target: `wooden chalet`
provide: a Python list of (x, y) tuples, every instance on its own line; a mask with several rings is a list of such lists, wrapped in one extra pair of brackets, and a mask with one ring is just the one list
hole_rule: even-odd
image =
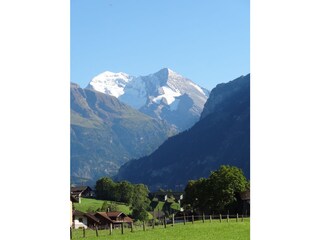
[(92, 189), (88, 186), (80, 186), (78, 187), (71, 187), (70, 192), (71, 198), (75, 199), (75, 203), (76, 202), (80, 203), (81, 201), (81, 197), (93, 197), (94, 195), (94, 193)]
[(98, 212), (93, 215), (98, 219), (99, 219), (101, 227), (102, 226), (104, 226), (109, 228), (111, 225), (112, 223), (112, 226), (118, 226), (123, 223), (129, 224), (130, 226), (133, 222), (133, 219), (128, 216), (122, 212), (116, 211), (112, 211), (114, 212)]
[(85, 228), (86, 230), (89, 226), (89, 228), (93, 228), (99, 225), (100, 225), (100, 223), (99, 219), (94, 216), (93, 214), (87, 213), (82, 212), (77, 210), (73, 210), (73, 212), (72, 216), (73, 222), (72, 227), (76, 229), (81, 228)]

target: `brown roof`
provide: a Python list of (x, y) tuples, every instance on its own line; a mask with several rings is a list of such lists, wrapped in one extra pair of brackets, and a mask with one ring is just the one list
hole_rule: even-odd
[(122, 215), (124, 216), (123, 221), (126, 222), (133, 222), (133, 220), (125, 214), (122, 212), (115, 211), (113, 212), (99, 212), (95, 213), (98, 214), (104, 218), (114, 223), (120, 222), (122, 221), (117, 221), (111, 218), (120, 217), (118, 216)]
[(113, 211), (111, 212), (106, 212), (107, 216), (112, 217), (117, 217), (121, 215), (122, 214), (124, 214), (126, 216), (124, 213), (117, 211)]
[(111, 220), (109, 216), (108, 216), (106, 212), (99, 212), (95, 213), (98, 214), (104, 218), (112, 222), (114, 221), (112, 220)]
[(78, 210), (73, 210), (73, 216), (84, 216), (91, 219), (96, 222), (98, 223), (100, 222), (98, 218), (96, 218), (93, 214), (89, 213), (85, 213)]
[(94, 215), (90, 213), (86, 213), (85, 215), (89, 218), (98, 223), (100, 222), (100, 220), (94, 216)]
[(92, 190), (90, 187), (86, 186), (80, 186), (78, 187), (71, 187), (71, 192), (82, 192), (87, 189), (89, 189), (91, 192)]
[(124, 218), (124, 222), (133, 222), (133, 219), (127, 216)]

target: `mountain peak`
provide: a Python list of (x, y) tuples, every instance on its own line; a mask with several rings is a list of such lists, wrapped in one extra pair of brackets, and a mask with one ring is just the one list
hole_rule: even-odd
[(125, 85), (133, 78), (131, 76), (125, 73), (121, 72), (115, 73), (110, 71), (106, 71), (102, 73), (101, 73), (92, 79), (87, 87), (87, 88), (96, 90), (97, 91), (114, 96), (118, 98), (120, 96), (124, 94), (124, 89)]
[(99, 77), (112, 78), (127, 78), (131, 77), (127, 74), (122, 72), (116, 72), (106, 71), (104, 72), (103, 72), (96, 76), (94, 79)]
[(161, 78), (164, 78), (175, 77), (179, 76), (182, 77), (181, 75), (173, 71), (172, 69), (168, 68), (163, 68), (161, 69), (157, 72), (153, 74)]
[[(116, 97), (122, 102), (152, 117), (164, 120), (182, 130), (194, 124), (199, 118), (208, 96), (208, 91), (202, 88), (188, 79), (168, 68), (162, 68), (157, 72), (144, 76), (134, 77), (124, 73), (115, 73), (107, 71), (102, 73), (97, 76), (89, 83), (88, 88)], [(180, 97), (186, 93), (190, 97), (188, 98)]]

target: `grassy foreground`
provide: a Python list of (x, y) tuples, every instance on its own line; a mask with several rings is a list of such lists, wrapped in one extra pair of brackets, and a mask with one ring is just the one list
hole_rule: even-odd
[[(100, 240), (104, 239), (133, 240), (178, 240), (190, 239), (195, 240), (206, 240), (210, 239), (221, 240), (246, 240), (250, 239), (250, 219), (245, 219), (244, 222), (237, 222), (233, 219), (228, 224), (225, 220), (221, 223), (215, 219), (211, 224), (208, 220), (204, 223), (201, 221), (197, 221), (193, 224), (189, 222), (185, 225), (183, 223), (175, 224), (173, 227), (168, 224), (166, 229), (162, 226), (155, 227), (155, 229), (148, 227), (146, 231), (144, 231), (140, 228), (136, 227), (132, 234), (129, 229), (125, 229), (122, 236), (119, 229), (115, 229), (112, 235), (109, 235), (109, 230), (99, 230), (99, 237), (96, 237), (94, 230), (86, 230), (86, 240)], [(73, 230), (73, 239), (84, 239), (82, 230)]]

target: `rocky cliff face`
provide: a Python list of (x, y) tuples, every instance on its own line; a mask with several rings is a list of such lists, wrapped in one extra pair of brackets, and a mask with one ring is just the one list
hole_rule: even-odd
[[(219, 112), (220, 108), (224, 106), (224, 101), (228, 101), (228, 98), (232, 98), (235, 95), (240, 94), (248, 89), (250, 89), (250, 76), (249, 74), (245, 76), (242, 76), (234, 80), (227, 83), (218, 84), (211, 92), (209, 98), (205, 104), (201, 115), (200, 119), (202, 119), (208, 115), (215, 112)], [(242, 99), (238, 99), (239, 102)]]

